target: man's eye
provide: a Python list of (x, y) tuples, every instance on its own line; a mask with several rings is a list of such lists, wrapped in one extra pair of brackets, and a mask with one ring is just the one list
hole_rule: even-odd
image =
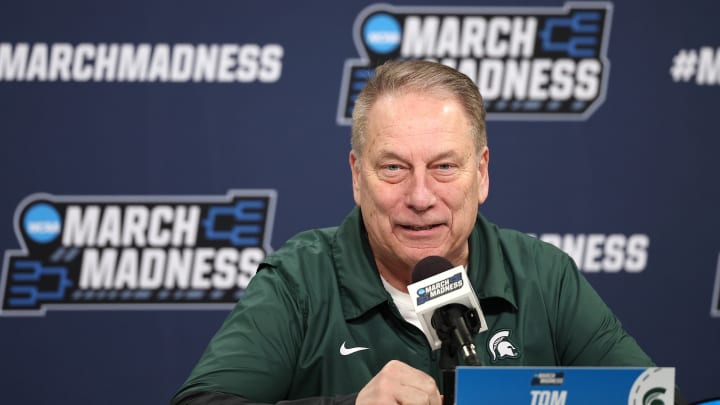
[(386, 164), (381, 166), (381, 169), (379, 173), (379, 176), (387, 181), (396, 182), (400, 181), (405, 176), (407, 172), (407, 167), (400, 164)]
[(458, 166), (452, 163), (438, 163), (434, 168), (434, 172), (439, 178), (448, 179), (452, 179), (458, 172)]
[(454, 164), (450, 163), (441, 163), (436, 166), (436, 169), (443, 172), (450, 172), (455, 170), (458, 166)]

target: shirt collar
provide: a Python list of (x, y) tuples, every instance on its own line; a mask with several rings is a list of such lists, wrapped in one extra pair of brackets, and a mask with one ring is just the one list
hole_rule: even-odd
[(511, 274), (510, 264), (505, 260), (504, 249), (501, 243), (498, 227), (487, 220), (479, 213), (475, 226), (469, 238), (470, 255), (469, 266), (467, 273), (478, 297), (481, 301), (486, 299), (499, 298), (508, 302), (517, 311), (517, 305), (509, 274)]
[(355, 207), (338, 228), (333, 241), (332, 254), (337, 270), (339, 289), (345, 320), (357, 318), (371, 309), (388, 301), (388, 294), (382, 285), (361, 217), (359, 208)]

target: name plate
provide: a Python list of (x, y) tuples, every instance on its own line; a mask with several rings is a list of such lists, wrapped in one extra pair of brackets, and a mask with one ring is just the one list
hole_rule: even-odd
[(675, 377), (675, 368), (667, 367), (640, 368), (630, 367), (475, 367), (461, 366), (456, 369), (456, 405), (494, 404), (553, 405), (613, 405), (617, 404), (640, 405), (672, 405), (674, 401)]

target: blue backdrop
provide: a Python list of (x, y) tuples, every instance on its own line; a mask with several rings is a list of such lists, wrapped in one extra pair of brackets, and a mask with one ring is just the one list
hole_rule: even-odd
[[(337, 2), (134, 0), (115, 2), (32, 0), (0, 3), (0, 247), (5, 253), (2, 270), (3, 310), (0, 314), (0, 386), (7, 403), (140, 404), (165, 403), (186, 377), (228, 312), (228, 305), (203, 305), (181, 291), (177, 285), (147, 296), (111, 295), (132, 289), (131, 282), (103, 284), (99, 270), (83, 282), (67, 273), (51, 274), (41, 287), (52, 290), (66, 276), (73, 283), (61, 298), (35, 299), (33, 310), (13, 305), (9, 298), (27, 291), (10, 288), (27, 282), (14, 276), (23, 257), (48, 269), (51, 254), (66, 255), (67, 269), (83, 258), (92, 237), (68, 251), (44, 249), (41, 235), (59, 236), (68, 220), (64, 208), (117, 205), (169, 206), (188, 201), (229, 206), (232, 191), (247, 196), (269, 195), (262, 212), (247, 209), (244, 236), (258, 237), (241, 247), (271, 250), (302, 229), (338, 224), (353, 205), (348, 165), (349, 127), (342, 120), (355, 83), (349, 68), (402, 52), (398, 41), (418, 46), (419, 57), (439, 57), (430, 52), (450, 43), (441, 57), (480, 66), (493, 56), (487, 38), (485, 54), (453, 55), (452, 46), (471, 34), (453, 32), (449, 16), (509, 16), (538, 24), (529, 54), (495, 56), (507, 69), (512, 58), (550, 67), (504, 81), (509, 84), (538, 79), (539, 93), (517, 92), (512, 100), (488, 99), (491, 191), (481, 210), (494, 223), (537, 235), (566, 249), (626, 327), (659, 365), (677, 367), (677, 382), (689, 401), (720, 394), (720, 305), (717, 291), (720, 274), (720, 201), (717, 118), (720, 95), (720, 3), (714, 0), (565, 3), (556, 0), (396, 1), (392, 6), (367, 1)], [(360, 31), (369, 16), (379, 11), (391, 24), (374, 28), (375, 37)], [(584, 80), (578, 66), (553, 73), (563, 53), (573, 62), (590, 59)], [(24, 210), (43, 199), (62, 220)], [(563, 92), (563, 83), (575, 87), (556, 104), (547, 98), (548, 88)], [(409, 38), (410, 20), (424, 24), (423, 41)], [(552, 17), (558, 27), (551, 40), (540, 40)], [(443, 24), (432, 41), (429, 15)], [(212, 206), (202, 205), (201, 218), (209, 217)], [(205, 241), (197, 240), (220, 249), (223, 241)], [(501, 40), (511, 36), (498, 24)], [(104, 295), (82, 295), (93, 288)]]

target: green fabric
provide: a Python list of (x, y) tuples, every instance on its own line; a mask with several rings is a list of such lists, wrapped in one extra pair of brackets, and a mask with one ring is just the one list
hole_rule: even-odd
[[(247, 290), (216, 335), (186, 382), (174, 397), (176, 401), (192, 391), (208, 391), (230, 393), (261, 403), (315, 396), (332, 396), (357, 392), (391, 359), (401, 360), (433, 376), (442, 388), (437, 351), (432, 352), (421, 331), (403, 320), (381, 283), (365, 234), (359, 209), (355, 208), (339, 227), (319, 229), (298, 234), (263, 262)], [(469, 277), (479, 298), (489, 329), (475, 338), (482, 365), (513, 366), (653, 366), (652, 361), (623, 330), (619, 322), (584, 278), (568, 255), (553, 246), (516, 231), (500, 229), (479, 215), (470, 239)], [(489, 340), (502, 330), (516, 350), (514, 356), (494, 357)], [(343, 341), (347, 348), (364, 347), (368, 349), (344, 356), (339, 353)]]

